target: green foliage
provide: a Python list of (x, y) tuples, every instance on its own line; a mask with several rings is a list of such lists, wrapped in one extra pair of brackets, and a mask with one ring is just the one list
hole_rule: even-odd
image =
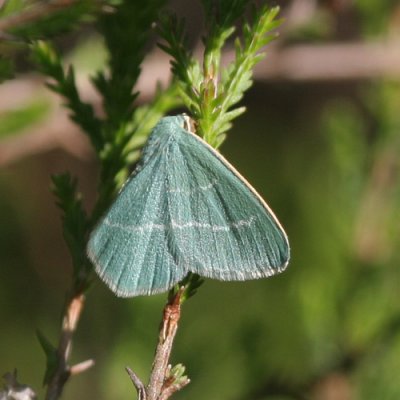
[(94, 148), (98, 151), (103, 147), (101, 122), (95, 115), (92, 105), (86, 103), (81, 100), (76, 86), (74, 69), (71, 65), (66, 72), (64, 72), (63, 63), (61, 58), (50, 44), (42, 41), (38, 41), (33, 44), (32, 49), (32, 56), (42, 73), (53, 79), (53, 82), (47, 84), (50, 89), (59, 94), (65, 99), (65, 106), (71, 110), (71, 117), (82, 129), (89, 137)]
[(96, 1), (97, 0), (71, 1), (56, 0), (47, 2), (40, 0), (25, 1), (17, 0), (8, 0), (3, 2), (0, 7), (0, 54), (0, 82), (4, 80), (12, 77), (14, 69), (14, 61), (18, 56), (26, 51), (28, 44), (34, 40), (51, 38), (71, 30), (83, 23), (92, 20), (96, 14), (100, 12), (101, 8), (112, 2), (112, 0)]
[(274, 39), (275, 35), (272, 31), (282, 22), (276, 19), (279, 9), (264, 7), (253, 13), (253, 22), (243, 24), (243, 40), (238, 35), (235, 40), (235, 59), (226, 69), (221, 69), (221, 54), (222, 48), (235, 31), (235, 22), (245, 11), (246, 1), (220, 2), (203, 1), (208, 24), (208, 31), (204, 41), (203, 67), (197, 60), (193, 59), (189, 51), (185, 46), (186, 40), (184, 21), (172, 16), (162, 18), (159, 31), (165, 43), (159, 45), (163, 50), (172, 56), (172, 70), (179, 83), (181, 96), (186, 106), (197, 123), (199, 134), (214, 147), (218, 147), (224, 140), (226, 131), (231, 127), (231, 121), (245, 111), (243, 107), (233, 107), (242, 99), (244, 92), (252, 85), (252, 71), (255, 65), (265, 56), (259, 53), (260, 49)]
[(7, 18), (7, 33), (19, 38), (29, 40), (42, 39), (55, 36), (75, 28), (79, 24), (92, 18), (95, 13), (98, 12), (101, 6), (106, 3), (89, 0), (64, 2), (60, 1), (44, 2), (40, 0), (35, 0), (30, 2), (15, 0), (5, 2), (4, 6), (1, 10), (0, 17)]
[(398, 2), (395, 0), (356, 0), (355, 5), (362, 18), (360, 18), (361, 26), (365, 34), (370, 35), (375, 34), (380, 34), (385, 32), (389, 26), (390, 31), (390, 23), (393, 22), (393, 28), (396, 29), (396, 17), (390, 22), (390, 17), (398, 11)]
[[(108, 66), (108, 72), (100, 71), (91, 79), (102, 96), (106, 118), (102, 121), (103, 131), (103, 138), (102, 149), (98, 152), (101, 162), (101, 169), (99, 187), (99, 199), (94, 211), (94, 222), (107, 208), (128, 174), (128, 168), (134, 160), (133, 154), (137, 147), (137, 137), (147, 136), (153, 126), (148, 123), (154, 121), (177, 104), (175, 97), (175, 91), (172, 87), (164, 92), (159, 91), (151, 107), (142, 108), (133, 106), (138, 94), (134, 88), (140, 73), (140, 66), (143, 60), (152, 25), (163, 2), (159, 0), (155, 0), (144, 3), (132, 2), (124, 2), (114, 7), (113, 13), (105, 14), (99, 18), (99, 28), (104, 37), (109, 55)], [(136, 113), (145, 117), (139, 124)]]
[(72, 259), (74, 270), (75, 290), (84, 290), (88, 283), (88, 276), (91, 269), (91, 266), (86, 257), (86, 244), (89, 227), (89, 223), (87, 215), (83, 208), (82, 199), (80, 194), (77, 190), (77, 180), (72, 178), (68, 173), (57, 175), (52, 177), (53, 186), (52, 190), (55, 195), (57, 200), (57, 204), (62, 211), (63, 232), (64, 238), (68, 246)]
[[(129, 120), (134, 109), (134, 102), (139, 93), (133, 90), (141, 71), (141, 64), (145, 55), (145, 50), (151, 30), (152, 23), (156, 20), (158, 11), (164, 4), (166, 0), (152, 0), (144, 2), (123, 2), (111, 12), (102, 14), (98, 21), (99, 30), (105, 38), (105, 44), (109, 54), (108, 64), (109, 68), (107, 72), (99, 71), (93, 79), (93, 83), (102, 96), (104, 109), (107, 115), (107, 122), (105, 135), (112, 137), (115, 131), (120, 128), (121, 122)], [(134, 15), (135, 21), (131, 21)]]
[[(328, 192), (336, 191), (334, 202), (328, 201), (336, 219), (337, 239), (340, 243), (338, 255), (341, 261), (336, 270), (340, 272), (341, 277), (336, 284), (332, 297), (340, 314), (340, 324), (334, 324), (335, 341), (340, 344), (340, 358), (351, 360), (348, 373), (354, 375), (359, 398), (365, 399), (398, 397), (400, 388), (381, 378), (391, 376), (391, 368), (398, 368), (398, 362), (393, 363), (393, 349), (398, 348), (400, 311), (398, 304), (398, 285), (400, 278), (398, 267), (399, 258), (397, 253), (399, 230), (396, 218), (400, 210), (400, 186), (394, 177), (400, 170), (398, 159), (400, 148), (399, 132), (400, 122), (398, 111), (399, 85), (393, 82), (386, 82), (363, 92), (363, 98), (369, 109), (369, 117), (375, 121), (373, 133), (367, 131), (364, 115), (355, 107), (345, 103), (331, 105), (324, 116), (324, 127), (329, 139), (330, 161), (334, 167), (334, 174), (330, 175)], [(371, 369), (385, 371), (378, 376), (371, 373)]]
[(3, 18), (21, 11), (23, 10), (25, 1), (21, 0), (10, 0), (2, 3), (0, 7), (0, 17)]
[(364, 184), (368, 150), (364, 132), (366, 128), (357, 110), (351, 102), (341, 101), (329, 103), (323, 113), (323, 117), (324, 130), (327, 134), (332, 159), (335, 160), (335, 168), (336, 178), (340, 184), (345, 190), (338, 194), (337, 201), (341, 193), (345, 197), (340, 200), (343, 201), (343, 210), (354, 213), (359, 204), (362, 185)]
[(188, 378), (185, 374), (185, 366), (181, 364), (178, 364), (168, 370), (166, 378), (173, 381), (175, 385), (179, 385), (188, 380)]

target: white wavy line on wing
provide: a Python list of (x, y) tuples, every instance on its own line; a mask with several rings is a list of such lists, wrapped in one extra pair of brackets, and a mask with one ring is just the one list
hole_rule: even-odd
[(104, 221), (105, 224), (113, 228), (117, 228), (128, 231), (133, 232), (143, 232), (153, 230), (181, 229), (194, 228), (205, 229), (209, 229), (214, 232), (221, 231), (228, 231), (232, 229), (237, 229), (243, 227), (248, 227), (255, 221), (255, 216), (251, 216), (248, 220), (240, 220), (236, 222), (232, 222), (226, 225), (212, 225), (212, 224), (193, 221), (185, 223), (180, 223), (172, 220), (170, 224), (161, 224), (151, 223), (140, 225), (128, 225), (117, 223), (112, 222), (107, 217)]

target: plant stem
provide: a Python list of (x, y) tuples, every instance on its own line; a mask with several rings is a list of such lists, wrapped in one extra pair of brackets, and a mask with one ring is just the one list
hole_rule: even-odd
[(165, 305), (163, 312), (163, 317), (159, 334), (158, 343), (147, 390), (148, 400), (157, 400), (163, 388), (173, 343), (178, 326), (178, 322), (180, 318), (180, 298), (182, 292), (178, 292), (176, 296), (172, 300)]
[(188, 384), (190, 380), (184, 376), (177, 377), (171, 374), (171, 366), (169, 362), (175, 336), (177, 331), (181, 310), (181, 298), (185, 288), (182, 288), (164, 307), (162, 320), (159, 333), (159, 337), (148, 385), (146, 388), (133, 371), (128, 366), (126, 369), (138, 393), (139, 400), (166, 400), (170, 398), (172, 394), (178, 391)]
[(82, 372), (90, 367), (95, 363), (91, 360), (79, 364), (79, 367), (68, 367), (68, 361), (71, 350), (73, 336), (77, 326), (84, 304), (85, 298), (84, 294), (80, 293), (75, 293), (68, 299), (63, 317), (61, 333), (59, 343), (57, 350), (57, 366), (48, 386), (45, 400), (55, 400), (60, 397), (65, 384), (68, 380), (72, 373), (74, 374)]

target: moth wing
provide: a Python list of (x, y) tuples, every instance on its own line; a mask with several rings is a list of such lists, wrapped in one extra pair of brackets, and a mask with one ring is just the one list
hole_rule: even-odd
[(186, 269), (204, 276), (222, 280), (244, 280), (270, 276), (282, 271), (287, 265), (289, 258), (289, 246), (286, 234), (271, 210), (255, 191), (224, 158), (201, 139), (191, 133), (185, 132), (179, 136), (179, 143), (171, 150), (168, 172), (168, 190), (169, 212), (175, 245)]
[(162, 292), (167, 290), (186, 275), (187, 271), (178, 268), (168, 245), (169, 233), (165, 223), (165, 217), (167, 213), (168, 202), (165, 198), (165, 179), (164, 175), (165, 167), (163, 157), (156, 157), (143, 166), (141, 170), (130, 178), (121, 191), (108, 212), (91, 235), (88, 245), (88, 254), (95, 266), (96, 271), (105, 282), (118, 296), (127, 297)]

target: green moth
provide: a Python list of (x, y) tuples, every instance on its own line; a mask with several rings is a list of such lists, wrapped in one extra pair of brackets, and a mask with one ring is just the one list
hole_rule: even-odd
[(95, 266), (96, 271), (116, 295), (126, 297), (163, 292), (168, 290), (187, 275), (188, 271), (207, 277), (226, 281), (255, 279), (274, 275), (284, 270), (288, 264), (290, 253), (288, 240), (284, 230), (272, 211), (255, 190), (223, 157), (202, 139), (190, 131), (186, 116), (163, 117), (153, 130), (144, 149), (139, 164), (125, 184), (109, 210), (92, 233), (88, 245), (88, 254)]

